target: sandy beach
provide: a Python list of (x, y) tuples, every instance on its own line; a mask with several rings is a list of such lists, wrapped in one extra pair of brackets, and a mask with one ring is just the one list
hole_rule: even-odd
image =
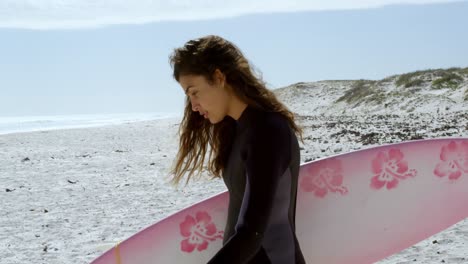
[[(59, 264), (70, 263), (88, 263), (121, 240), (179, 210), (200, 200), (226, 190), (222, 180), (201, 179), (190, 183), (187, 187), (174, 188), (169, 184), (167, 175), (177, 151), (178, 143), (177, 134), (179, 118), (131, 123), (93, 128), (73, 129), (0, 135), (0, 200), (2, 204), (0, 215), (0, 264), (30, 263)], [(348, 117), (302, 116), (298, 120), (304, 128), (304, 144), (301, 143), (301, 162), (379, 145), (414, 139), (446, 137), (468, 137), (466, 114), (460, 113), (440, 116), (418, 115), (412, 118), (396, 116)], [(448, 229), (378, 263), (380, 264), (427, 263), (468, 263), (468, 223), (466, 219)]]

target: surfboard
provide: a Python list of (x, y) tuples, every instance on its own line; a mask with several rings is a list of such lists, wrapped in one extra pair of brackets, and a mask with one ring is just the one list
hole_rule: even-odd
[[(468, 217), (468, 138), (440, 138), (436, 139), (417, 140), (384, 145), (319, 159), (301, 165), (300, 170), (296, 214), (296, 233), (302, 250), (307, 263), (348, 264), (358, 264), (373, 263), (398, 252), (447, 228)], [(222, 246), (223, 232), (227, 218), (228, 192), (223, 192), (188, 207), (140, 231), (109, 249), (90, 264), (206, 263)]]

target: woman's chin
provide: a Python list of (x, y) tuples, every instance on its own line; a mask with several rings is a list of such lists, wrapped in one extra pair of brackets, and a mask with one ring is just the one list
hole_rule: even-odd
[(213, 119), (210, 117), (208, 117), (207, 120), (208, 121), (212, 124), (216, 124), (220, 122), (222, 120)]

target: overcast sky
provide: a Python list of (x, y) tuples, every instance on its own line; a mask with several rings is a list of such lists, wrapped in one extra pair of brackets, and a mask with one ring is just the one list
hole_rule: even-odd
[(0, 0), (0, 116), (84, 114), (143, 112), (178, 112), (183, 108), (184, 93), (172, 78), (168, 57), (174, 48), (181, 46), (190, 39), (210, 34), (220, 35), (235, 43), (262, 74), (270, 88), (277, 88), (298, 82), (338, 79), (380, 79), (390, 75), (431, 68), (468, 67), (468, 36), (466, 28), (468, 24), (468, 1), (393, 0), (373, 1), (325, 0), (317, 1), (175, 1), (118, 1)]

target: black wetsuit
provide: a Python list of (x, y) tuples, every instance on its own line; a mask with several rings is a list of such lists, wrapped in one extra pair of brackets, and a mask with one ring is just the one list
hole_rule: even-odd
[(225, 228), (223, 246), (211, 260), (207, 264), (243, 264), (247, 263), (258, 264), (303, 264), (305, 261), (295, 234), (295, 216), (300, 154), (297, 138), (284, 117), (278, 113), (264, 112), (249, 105), (242, 113), (236, 124), (236, 133), (226, 167), (223, 173), (223, 178), (229, 192), (229, 203), (227, 224)]

